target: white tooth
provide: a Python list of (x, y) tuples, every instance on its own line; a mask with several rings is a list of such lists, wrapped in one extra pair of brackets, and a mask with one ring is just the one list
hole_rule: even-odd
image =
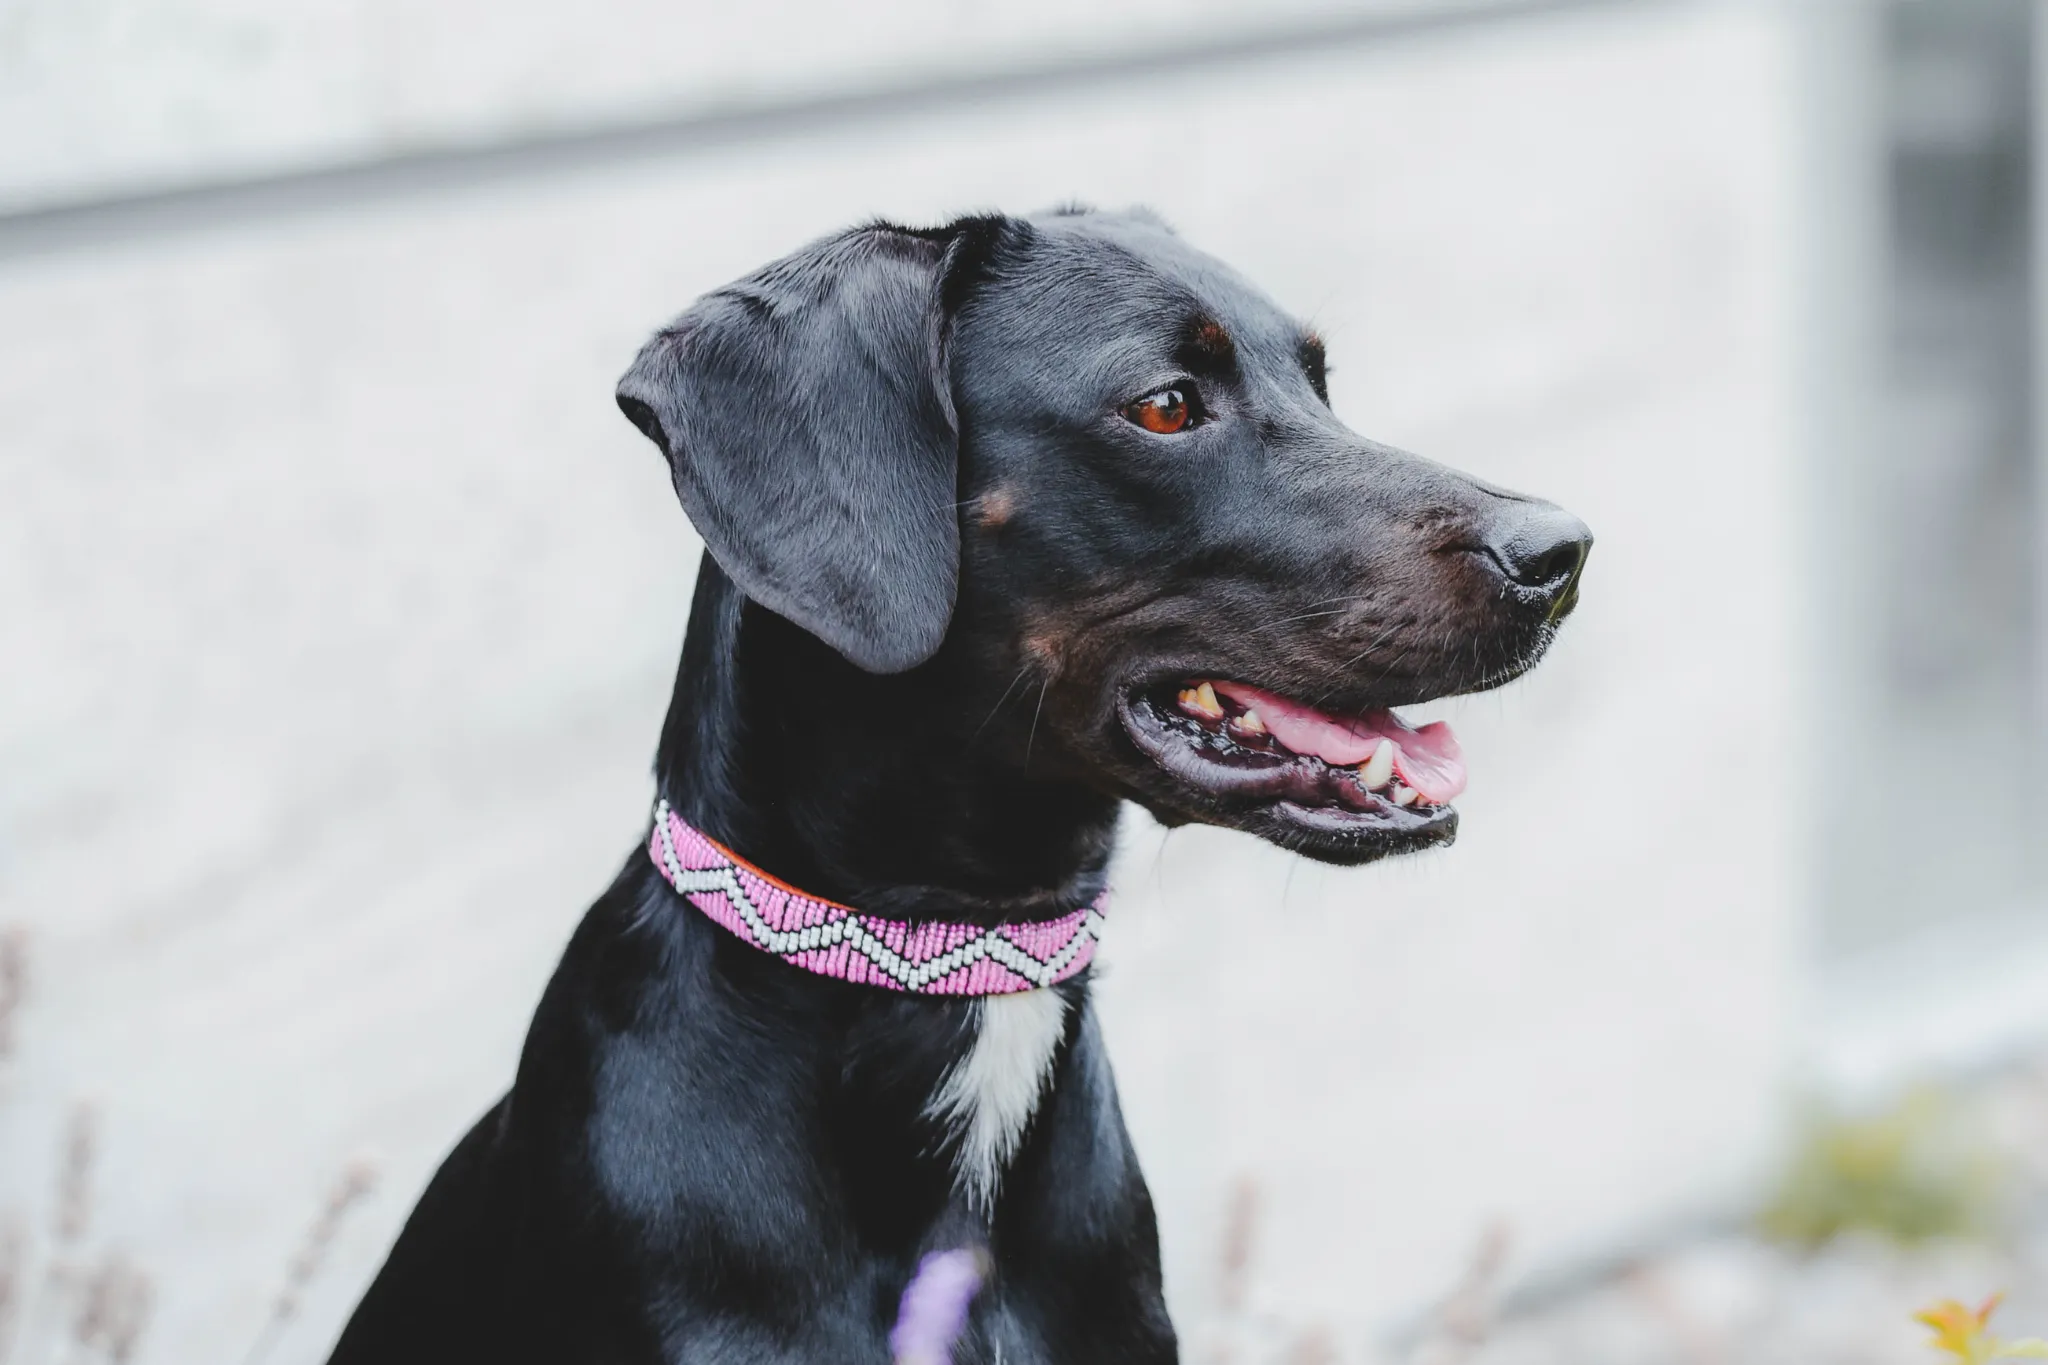
[(1364, 784), (1367, 788), (1376, 790), (1386, 785), (1393, 775), (1395, 746), (1391, 740), (1383, 738), (1360, 771)]
[(1237, 724), (1245, 732), (1253, 734), (1265, 734), (1268, 730), (1255, 709), (1248, 708), (1238, 719)]
[(1416, 790), (1397, 783), (1393, 789), (1392, 798), (1396, 805), (1404, 807), (1413, 804), (1418, 798), (1419, 794)]

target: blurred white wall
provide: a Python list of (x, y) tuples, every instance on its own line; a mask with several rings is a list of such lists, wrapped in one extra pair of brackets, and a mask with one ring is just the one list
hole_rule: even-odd
[[(101, 1222), (160, 1282), (147, 1362), (232, 1358), (255, 1333), (290, 1252), (343, 1161), (369, 1149), (387, 1172), (275, 1359), (317, 1360), (444, 1149), (507, 1082), (531, 1004), (581, 909), (632, 851), (697, 551), (656, 456), (612, 408), (611, 385), (643, 335), (699, 293), (831, 227), (874, 213), (921, 221), (976, 207), (1147, 201), (1329, 336), (1336, 409), (1359, 430), (1566, 503), (1599, 534), (1582, 608), (1550, 662), (1507, 694), (1450, 706), (1476, 773), (1457, 849), (1399, 865), (1337, 873), (1215, 830), (1161, 834), (1134, 813), (1099, 989), (1131, 1125), (1158, 1197), (1178, 1317), (1198, 1337), (1215, 1289), (1219, 1210), (1241, 1173), (1265, 1190), (1254, 1301), (1364, 1344), (1445, 1291), (1491, 1220), (1512, 1228), (1518, 1274), (1549, 1273), (1738, 1203), (1770, 1150), (1797, 1008), (1795, 831), (1773, 811), (1804, 778), (1789, 707), (1800, 661), (1791, 644), (1793, 81), (1782, 23), (1767, 9), (1653, 6), (1268, 57), (1185, 84), (1168, 72), (644, 160), (0, 258), (0, 920), (33, 926), (39, 983), (0, 1118), (0, 1205), (43, 1198), (62, 1106), (96, 1096), (107, 1126)], [(18, 138), (0, 137), (11, 186), (47, 185)]]
[(1190, 0), (894, 0), (878, 5), (762, 0), (740, 5), (693, 0), (583, 0), (575, 5), (506, 4), (483, 0), (305, 0), (285, 7), (254, 0), (7, 0), (0, 4), (0, 130), (0, 209), (217, 180), (665, 117), (700, 116), (1090, 60), (1171, 69), (1187, 52), (1271, 39), (1277, 31), (1328, 31), (1360, 18), (1503, 9), (1528, 0)]

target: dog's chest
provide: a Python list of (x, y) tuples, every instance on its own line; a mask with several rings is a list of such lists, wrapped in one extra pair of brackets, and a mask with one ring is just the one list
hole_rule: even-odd
[(955, 1139), (955, 1182), (968, 1201), (983, 1212), (991, 1210), (1002, 1176), (1040, 1100), (1066, 1026), (1066, 1000), (1054, 988), (985, 997), (975, 1003), (971, 1020), (972, 1040), (966, 1053), (943, 1075), (926, 1110), (949, 1128)]

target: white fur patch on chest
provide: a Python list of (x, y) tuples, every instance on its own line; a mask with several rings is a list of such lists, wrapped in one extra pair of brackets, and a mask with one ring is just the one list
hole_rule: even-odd
[(955, 1181), (971, 1205), (985, 1214), (993, 1209), (995, 1191), (1044, 1090), (1055, 1052), (1065, 1030), (1066, 1001), (1052, 988), (983, 997), (973, 1005), (973, 1040), (966, 1054), (946, 1072), (928, 1104), (927, 1114), (947, 1124), (956, 1136)]

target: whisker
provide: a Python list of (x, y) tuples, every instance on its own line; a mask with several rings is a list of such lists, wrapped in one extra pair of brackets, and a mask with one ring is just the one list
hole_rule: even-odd
[[(1279, 625), (1313, 617), (1342, 614), (1344, 606), (1368, 600), (1368, 595), (1342, 595), (1314, 601), (1308, 604), (1312, 609), (1301, 614), (1263, 623), (1266, 626)], [(1327, 610), (1312, 610), (1326, 607), (1331, 609)]]
[(1324, 610), (1306, 612), (1276, 620), (1259, 623), (1259, 629), (1268, 629), (1281, 625), (1308, 619), (1340, 615), (1344, 614), (1344, 608), (1337, 607)]
[(1034, 710), (1031, 729), (1027, 738), (1027, 747), (1023, 765), (1027, 771), (1035, 739), (1035, 735), (1046, 694), (1049, 687), (1050, 677), (1041, 682), (1040, 696)]
[(974, 743), (1006, 702), (1019, 682), (1023, 680), (1031, 668), (1028, 662), (1013, 678), (991, 710), (970, 737), (969, 745)]
[[(1337, 672), (1343, 673), (1363, 659), (1381, 645), (1400, 625), (1392, 622), (1361, 650), (1338, 667)], [(1317, 707), (1337, 689), (1334, 685), (1309, 704)], [(1387, 665), (1389, 669), (1409, 652), (1405, 650)], [(1384, 678), (1387, 669), (1383, 669), (1379, 678)]]

